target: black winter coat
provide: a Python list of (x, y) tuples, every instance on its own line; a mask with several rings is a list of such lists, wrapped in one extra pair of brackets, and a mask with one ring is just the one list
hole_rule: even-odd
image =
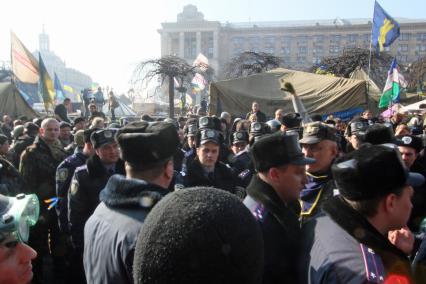
[(203, 169), (197, 157), (195, 159), (186, 170), (187, 171), (182, 170), (178, 179), (178, 184), (180, 183), (185, 187), (204, 186), (213, 187), (227, 191), (231, 193), (235, 193), (237, 184), (236, 178), (231, 168), (221, 162), (216, 162), (213, 176), (209, 178), (204, 175)]
[[(94, 211), (100, 202), (99, 198), (99, 194), (106, 184), (111, 176), (103, 165), (99, 157), (95, 154), (87, 160), (86, 165), (77, 168), (72, 179), (70, 189), (68, 193), (68, 212), (69, 230), (72, 238), (72, 242), (75, 248), (82, 249), (84, 242), (84, 225), (87, 220)], [(116, 164), (115, 173), (120, 174), (125, 174), (124, 166), (124, 162), (120, 159)]]
[(114, 175), (109, 180), (105, 188), (100, 194), (100, 198), (101, 202), (93, 214), (88, 220), (85, 227), (84, 238), (84, 266), (87, 283), (117, 284), (126, 283), (133, 283), (132, 270), (133, 260), (135, 247), (139, 232), (147, 215), (154, 205), (164, 196), (169, 192), (165, 189), (155, 184), (148, 183), (144, 180), (130, 179), (120, 175)]
[(247, 196), (244, 201), (244, 203), (252, 213), (260, 225), (263, 233), (264, 245), (264, 268), (263, 283), (298, 283), (297, 268), (298, 258), (300, 251), (300, 241), (301, 233), (297, 214), (292, 211), (279, 197), (271, 186), (263, 181), (255, 174), (247, 188)]

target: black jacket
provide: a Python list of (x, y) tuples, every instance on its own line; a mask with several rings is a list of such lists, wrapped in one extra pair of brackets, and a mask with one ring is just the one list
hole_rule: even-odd
[(147, 215), (154, 205), (164, 196), (169, 192), (167, 190), (157, 185), (148, 183), (146, 181), (126, 178), (120, 175), (114, 175), (109, 180), (105, 188), (100, 194), (100, 198), (101, 202), (93, 214), (88, 220), (85, 227), (84, 260), (84, 266), (87, 283), (100, 283), (104, 284), (109, 283), (117, 284), (124, 283), (133, 283), (132, 272), (133, 259), (135, 247), (139, 232)]
[(264, 268), (263, 283), (298, 283), (297, 270), (297, 266), (300, 244), (300, 228), (297, 215), (282, 201), (271, 186), (263, 181), (255, 174), (247, 188), (247, 196), (244, 203), (249, 209), (257, 220), (261, 227), (263, 233), (264, 243)]
[(178, 179), (177, 183), (181, 184), (185, 187), (203, 186), (207, 186), (214, 187), (227, 191), (231, 193), (235, 193), (237, 182), (236, 178), (231, 168), (221, 162), (216, 162), (214, 172), (211, 178), (205, 177), (203, 169), (197, 157), (196, 157), (186, 170), (182, 170)]
[[(259, 110), (259, 111), (256, 112), (257, 120), (257, 122), (266, 122), (267, 120), (267, 118), (265, 114)], [(251, 114), (252, 116), (253, 112), (254, 111), (251, 111), (246, 114), (246, 120), (248, 120)]]
[[(104, 187), (111, 176), (104, 167), (99, 157), (95, 154), (87, 160), (86, 165), (77, 168), (72, 179), (70, 189), (68, 193), (68, 213), (69, 229), (72, 239), (73, 245), (77, 248), (82, 248), (84, 241), (83, 233), (84, 231), (84, 224), (93, 212), (100, 202), (99, 198), (99, 194)], [(119, 174), (123, 174), (125, 173), (123, 160), (119, 160), (116, 164), (115, 173)]]
[(411, 278), (411, 271), (408, 257), (400, 250), (389, 242), (388, 238), (376, 230), (365, 218), (346, 203), (341, 196), (330, 198), (323, 205), (323, 213), (312, 219), (305, 224), (302, 231), (303, 241), (301, 256), (301, 267), (302, 283), (383, 283), (377, 281), (381, 278), (385, 279), (391, 274), (396, 274)]

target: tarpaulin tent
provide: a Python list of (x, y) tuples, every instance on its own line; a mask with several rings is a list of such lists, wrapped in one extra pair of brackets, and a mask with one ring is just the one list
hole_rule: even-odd
[(246, 77), (212, 83), (210, 87), (210, 114), (216, 114), (222, 111), (227, 111), (235, 115), (242, 115), (248, 112), (251, 108), (251, 104), (254, 100), (258, 102), (262, 111), (271, 117), (276, 109), (281, 108), (286, 112), (294, 112), (290, 95), (280, 90), (283, 82), (288, 82), (292, 83), (308, 112), (324, 114), (347, 110), (361, 106), (366, 106), (366, 81), (321, 75), (310, 73), (279, 68), (268, 72), (253, 75)]
[(22, 116), (26, 116), (29, 118), (39, 117), (40, 115), (39, 113), (32, 109), (22, 96), (16, 87), (13, 82), (0, 82), (0, 114), (7, 114), (15, 118)]
[[(137, 115), (135, 111), (131, 108), (125, 104), (117, 98), (116, 99), (119, 104), (120, 105), (116, 108), (115, 109), (115, 116), (118, 117), (126, 117), (135, 116)], [(108, 108), (108, 103), (107, 103), (103, 106), (102, 110), (107, 116), (111, 116), (111, 113)]]

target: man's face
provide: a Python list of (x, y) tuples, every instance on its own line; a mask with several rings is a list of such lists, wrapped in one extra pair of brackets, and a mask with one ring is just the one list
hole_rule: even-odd
[(214, 166), (217, 161), (219, 154), (219, 145), (216, 144), (212, 142), (208, 142), (204, 144), (197, 148), (197, 155), (200, 162), (202, 166), (207, 167), (214, 167)]
[(92, 113), (96, 111), (96, 106), (90, 106), (90, 110), (89, 108), (90, 112), (92, 112)]
[(242, 151), (246, 148), (247, 144), (246, 142), (237, 142), (233, 144), (231, 148), (232, 148), (233, 153), (236, 154)]
[(184, 133), (183, 129), (179, 128), (179, 130), (177, 130), (178, 135), (180, 143), (182, 144), (184, 141), (185, 136)]
[(417, 154), (414, 148), (402, 146), (399, 146), (398, 148), (400, 152), (405, 165), (408, 169), (410, 169), (417, 157)]
[(412, 204), (411, 200), (413, 196), (414, 192), (413, 188), (411, 186), (407, 185), (406, 185), (403, 190), (400, 196), (396, 196), (394, 207), (395, 209), (392, 213), (391, 217), (394, 228), (391, 229), (399, 229), (405, 226), (407, 226), (406, 225), (411, 214), (412, 206)]
[(258, 103), (253, 103), (252, 106), (252, 110), (253, 112), (257, 112), (259, 110), (259, 106)]
[(298, 199), (302, 190), (307, 182), (305, 166), (295, 165), (291, 165), (291, 164), (283, 167), (277, 168), (278, 181), (278, 185), (276, 189), (277, 193), (283, 201), (288, 202), (293, 201)]
[(118, 145), (116, 142), (111, 142), (113, 143), (108, 143), (103, 145), (95, 150), (96, 153), (99, 157), (103, 164), (115, 164), (119, 159), (119, 158), (120, 153)]
[(62, 127), (64, 128), (60, 128), (60, 132), (59, 136), (61, 139), (65, 139), (65, 140), (70, 138), (71, 136), (71, 128), (67, 127)]
[(188, 136), (187, 139), (188, 146), (191, 148), (195, 148), (195, 136)]
[(10, 124), (11, 120), (9, 116), (8, 115), (4, 115), (3, 118), (3, 122), (6, 124)]
[(0, 155), (5, 155), (9, 152), (9, 148), (10, 146), (8, 141), (6, 141), (1, 145), (0, 146)]
[(31, 260), (35, 259), (37, 255), (36, 251), (24, 243), (8, 243), (5, 240), (0, 246), (0, 283), (19, 284), (26, 284), (30, 282), (33, 276)]
[(75, 131), (82, 130), (84, 129), (85, 123), (86, 122), (82, 121), (80, 122), (76, 124), (75, 123), (74, 129), (75, 127)]
[(68, 108), (71, 104), (71, 101), (67, 100), (66, 100), (63, 102), (64, 106)]
[(59, 127), (59, 123), (55, 121), (52, 121), (48, 123), (45, 128), (40, 128), (40, 133), (41, 135), (46, 141), (51, 142), (56, 141), (54, 140), (58, 139), (60, 131)]
[(328, 140), (324, 140), (320, 142), (315, 144), (302, 144), (302, 151), (306, 157), (313, 158), (317, 161), (313, 164), (306, 165), (306, 170), (310, 173), (324, 173), (328, 171), (333, 161), (337, 155), (337, 146), (335, 142)]
[(359, 149), (360, 145), (361, 147), (361, 142), (357, 135), (354, 134), (349, 137), (349, 141), (354, 149)]
[(368, 120), (372, 119), (373, 116), (372, 115), (371, 111), (367, 111), (363, 113), (363, 117), (364, 119), (368, 119)]
[(277, 110), (275, 113), (275, 119), (281, 121), (283, 114), (283, 112), (281, 110)]

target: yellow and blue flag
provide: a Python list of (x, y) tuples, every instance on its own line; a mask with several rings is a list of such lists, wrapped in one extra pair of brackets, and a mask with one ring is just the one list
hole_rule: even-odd
[(65, 93), (60, 80), (58, 76), (55, 71), (54, 76), (54, 87), (56, 95), (56, 100), (58, 101), (62, 101), (66, 98)]
[(43, 100), (46, 111), (49, 109), (49, 106), (53, 108), (55, 104), (54, 101), (55, 96), (54, 85), (50, 76), (47, 70), (40, 54), (39, 52), (39, 70), (40, 74), (39, 87), (39, 92)]
[(400, 27), (399, 23), (392, 18), (379, 4), (376, 0), (375, 2), (374, 14), (373, 18), (372, 41), (373, 45), (376, 50), (383, 51), (385, 46), (386, 47), (390, 46), (399, 36), (400, 34)]

